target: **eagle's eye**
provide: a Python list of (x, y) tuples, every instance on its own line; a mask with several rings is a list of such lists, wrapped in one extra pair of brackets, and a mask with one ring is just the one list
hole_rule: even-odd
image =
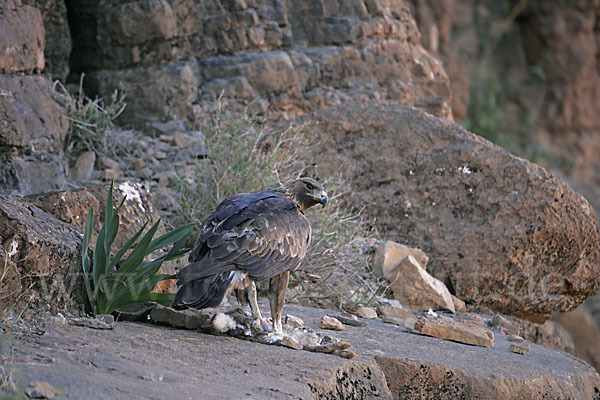
[(306, 188), (310, 191), (314, 190), (316, 188), (310, 183), (306, 183)]

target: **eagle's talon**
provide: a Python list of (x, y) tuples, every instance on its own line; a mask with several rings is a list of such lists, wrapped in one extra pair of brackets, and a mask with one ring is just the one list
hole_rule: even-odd
[(257, 318), (252, 320), (251, 325), (253, 331), (260, 333), (269, 333), (273, 332), (273, 328), (272, 323), (270, 318), (266, 318), (260, 317), (262, 318)]

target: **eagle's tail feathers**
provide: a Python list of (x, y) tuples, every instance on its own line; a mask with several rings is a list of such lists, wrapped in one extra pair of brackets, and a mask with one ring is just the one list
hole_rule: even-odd
[(234, 272), (230, 271), (189, 281), (184, 284), (178, 291), (171, 306), (176, 309), (195, 308), (200, 309), (219, 306), (222, 301), (233, 278)]

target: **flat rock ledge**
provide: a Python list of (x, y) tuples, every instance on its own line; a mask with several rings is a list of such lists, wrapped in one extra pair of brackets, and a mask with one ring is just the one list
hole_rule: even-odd
[[(428, 398), (445, 399), (468, 398), (493, 398), (600, 399), (600, 375), (586, 363), (568, 354), (529, 343), (530, 350), (525, 356), (511, 352), (507, 335), (497, 334), (493, 348), (466, 345), (407, 332), (403, 328), (377, 320), (370, 320), (367, 327), (347, 326), (335, 335), (351, 344), (357, 355), (352, 360), (277, 346), (270, 346), (225, 336), (208, 335), (195, 330), (178, 329), (135, 322), (119, 322), (113, 330), (99, 330), (57, 322), (46, 328), (44, 333), (24, 334), (12, 339), (2, 336), (5, 357), (13, 349), (12, 367), (19, 370), (23, 389), (32, 381), (47, 383), (65, 398), (125, 399), (135, 398), (206, 399), (274, 398), (333, 399), (343, 398), (356, 399)], [(286, 305), (285, 312), (301, 318), (307, 327), (318, 330), (321, 316), (331, 311)]]

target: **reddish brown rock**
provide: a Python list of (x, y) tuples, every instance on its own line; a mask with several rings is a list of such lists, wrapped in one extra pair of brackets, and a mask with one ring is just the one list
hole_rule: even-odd
[(429, 257), (421, 250), (387, 240), (384, 244), (377, 247), (373, 262), (375, 273), (389, 280), (391, 276), (391, 269), (400, 262), (401, 259), (409, 255), (413, 256), (418, 263), (426, 270)]
[(488, 329), (482, 324), (472, 320), (466, 319), (461, 320), (439, 315), (438, 317), (425, 316), (419, 317), (415, 325), (415, 330), (420, 332), (421, 334), (472, 345), (487, 347), (494, 347), (494, 335), (492, 331)]
[(492, 327), (500, 329), (502, 333), (509, 334), (515, 334), (517, 331), (517, 326), (509, 319), (498, 313), (493, 316), (491, 323)]
[(401, 307), (383, 305), (377, 308), (379, 313), (382, 317), (391, 318), (398, 318), (404, 320), (408, 318), (414, 318), (414, 315), (408, 310), (402, 307)]
[(594, 212), (586, 201), (557, 177), (536, 165), (507, 153), (498, 147), (452, 123), (401, 105), (370, 103), (346, 103), (344, 107), (331, 107), (297, 120), (295, 124), (310, 123), (304, 130), (305, 134), (319, 142), (320, 153), (314, 160), (323, 176), (343, 170), (354, 184), (353, 202), (358, 207), (367, 203), (366, 216), (375, 219), (382, 236), (421, 248), (429, 257), (428, 272), (445, 283), (450, 290), (467, 303), (486, 306), (505, 313), (541, 320), (556, 310), (571, 310), (599, 290), (600, 256), (598, 228)]
[(0, 265), (8, 265), (8, 279), (10, 283), (7, 288), (2, 284), (3, 291), (0, 295), (4, 307), (12, 307), (16, 310), (31, 307), (39, 310), (82, 312), (84, 307), (83, 281), (81, 271), (81, 245), (82, 235), (73, 226), (63, 223), (34, 206), (29, 204), (22, 197), (0, 195), (0, 238), (3, 251), (0, 255)]
[(301, 350), (303, 349), (303, 345), (297, 342), (294, 338), (288, 336), (284, 336), (281, 342), (281, 345), (290, 348), (297, 350)]
[(344, 326), (340, 321), (333, 317), (327, 315), (323, 315), (321, 319), (320, 326), (321, 329), (326, 329), (339, 331), (344, 330)]
[(457, 297), (453, 295), (451, 295), (451, 296), (454, 306), (456, 312), (462, 312), (467, 311), (466, 303), (464, 301)]
[[(0, 8), (0, 74), (20, 72), (30, 73), (43, 71), (44, 67), (44, 48), (45, 44), (44, 33), (44, 26), (41, 13), (37, 8), (22, 5), (20, 0), (14, 2), (9, 2), (7, 5)], [(0, 85), (1, 89), (5, 89), (3, 85)], [(6, 96), (3, 92), (1, 96)]]
[(428, 274), (413, 257), (410, 255), (403, 258), (390, 270), (389, 274), (390, 286), (396, 299), (404, 306), (412, 310), (419, 311), (426, 311), (430, 309), (437, 310), (448, 310), (455, 313), (454, 303), (451, 295), (446, 287), (442, 282)]
[(377, 312), (374, 308), (370, 307), (361, 306), (356, 311), (358, 316), (362, 318), (368, 319), (372, 319), (377, 318)]

